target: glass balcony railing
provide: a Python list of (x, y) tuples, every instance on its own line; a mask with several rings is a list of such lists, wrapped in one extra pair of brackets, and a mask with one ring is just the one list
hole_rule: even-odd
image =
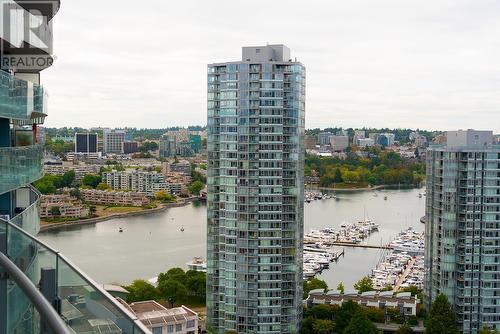
[[(58, 305), (59, 314), (72, 333), (98, 333), (149, 334), (150, 332), (137, 318), (126, 309), (113, 297), (87, 276), (60, 253), (29, 234), (11, 222), (0, 219), (0, 248), (18, 268), (22, 270), (37, 287), (42, 279), (42, 267), (44, 272), (51, 269), (56, 272), (53, 289), (57, 300), (48, 300), (52, 304)], [(39, 316), (30, 301), (13, 281), (9, 280), (7, 285), (8, 333), (40, 333)]]
[(31, 145), (33, 146), (11, 147), (0, 147), (0, 194), (7, 192), (26, 185), (37, 180), (43, 176), (43, 147), (40, 145)]
[(39, 221), (40, 223), (39, 207), (38, 203), (39, 203), (40, 194), (37, 190), (30, 186), (29, 189), (29, 195), (30, 203), (28, 207), (24, 208), (16, 208), (18, 209), (22, 209), (22, 211), (13, 217), (10, 222), (21, 228), (25, 231), (32, 235), (38, 234), (40, 226)]
[(20, 120), (27, 120), (40, 117), (47, 115), (47, 95), (43, 87), (34, 83), (16, 78), (5, 71), (0, 71), (0, 117), (9, 118)]

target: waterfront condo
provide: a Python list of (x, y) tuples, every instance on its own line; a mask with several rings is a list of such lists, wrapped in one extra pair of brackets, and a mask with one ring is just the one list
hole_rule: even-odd
[[(0, 1), (1, 32), (0, 107), (0, 334), (26, 334), (49, 333), (61, 334), (80, 333), (151, 333), (148, 329), (130, 312), (75, 266), (63, 255), (36, 238), (40, 225), (39, 192), (30, 184), (43, 176), (43, 145), (38, 142), (38, 126), (43, 123), (47, 114), (47, 93), (40, 83), (40, 72), (52, 64), (53, 56), (49, 47), (52, 43), (52, 20), (60, 5), (59, 0), (20, 1)], [(42, 21), (42, 29), (38, 30), (30, 26), (34, 22), (39, 25)], [(35, 40), (30, 39), (35, 33), (39, 34)], [(29, 36), (23, 36), (25, 31), (30, 31)]]
[(427, 310), (438, 294), (442, 293), (447, 296), (457, 315), (463, 333), (477, 333), (480, 328), (487, 327), (500, 329), (500, 286), (499, 281), (500, 261), (499, 252), (500, 238), (499, 234), (500, 226), (500, 146), (493, 144), (493, 135), (491, 131), (480, 131), (469, 130), (447, 132), (447, 144), (431, 147), (427, 152), (427, 180), (425, 265), (426, 269), (425, 282), (425, 301)]
[(208, 64), (208, 188), (207, 311), (208, 323), (218, 334), (233, 331), (239, 333), (297, 333), (302, 316), (302, 270), (304, 157), (305, 71), (303, 64), (291, 59), (290, 51), (285, 45), (269, 45), (257, 47), (243, 47), (241, 61)]

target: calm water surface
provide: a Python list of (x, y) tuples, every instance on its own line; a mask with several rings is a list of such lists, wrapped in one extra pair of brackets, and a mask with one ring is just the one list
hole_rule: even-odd
[[(127, 283), (137, 278), (148, 279), (172, 267), (182, 267), (195, 256), (205, 256), (206, 248), (206, 205), (199, 203), (192, 203), (184, 207), (174, 208), (155, 214), (111, 220), (93, 225), (73, 227), (57, 231), (49, 231), (39, 234), (40, 238), (69, 257), (73, 262), (100, 283)], [(372, 234), (366, 243), (373, 244), (386, 243), (402, 229), (412, 226), (418, 231), (422, 231), (424, 227), (419, 221), (424, 212), (425, 197), (418, 198), (419, 189), (412, 190), (387, 190), (377, 191), (378, 197), (371, 191), (337, 193), (339, 200), (322, 200), (305, 204), (305, 231), (327, 227), (339, 227), (344, 221), (351, 222), (362, 219), (366, 216), (380, 224), (379, 232)], [(341, 280), (348, 288), (361, 277), (369, 273), (371, 269), (380, 259), (381, 251), (375, 249), (345, 248), (345, 256), (320, 275), (333, 289)], [(117, 231), (120, 227), (124, 230), (122, 234)]]

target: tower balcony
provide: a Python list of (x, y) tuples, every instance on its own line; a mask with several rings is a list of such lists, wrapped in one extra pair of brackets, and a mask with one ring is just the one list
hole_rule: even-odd
[(23, 8), (28, 11), (31, 10), (36, 10), (40, 11), (43, 15), (48, 17), (49, 22), (58, 11), (60, 7), (60, 0), (14, 0), (17, 4)]
[(43, 87), (34, 83), (16, 78), (4, 71), (0, 71), (0, 118), (6, 118), (38, 124), (42, 123), (48, 112), (47, 105), (47, 94)]
[[(48, 312), (67, 328), (60, 333), (102, 333), (147, 334), (151, 333), (138, 318), (73, 264), (63, 255), (28, 233), (14, 223), (15, 218), (10, 221), (0, 218), (0, 272), (9, 267), (16, 268), (28, 282), (31, 288), (44, 299), (48, 302), (48, 308), (54, 308)], [(21, 284), (19, 279), (11, 274), (0, 276), (0, 295), (4, 286), (7, 296), (6, 303), (2, 309), (7, 310), (5, 322), (0, 323), (0, 333), (36, 333), (52, 331), (40, 331), (40, 326), (46, 326), (47, 319), (41, 317), (42, 312), (31, 297), (26, 294), (26, 284)]]
[(29, 145), (31, 146), (9, 147), (0, 147), (0, 194), (22, 187), (39, 179), (43, 176), (43, 146), (39, 145)]

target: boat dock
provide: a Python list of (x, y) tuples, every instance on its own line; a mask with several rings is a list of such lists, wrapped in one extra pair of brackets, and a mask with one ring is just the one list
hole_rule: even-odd
[(408, 276), (412, 269), (416, 261), (416, 258), (412, 258), (408, 264), (407, 267), (394, 286), (393, 291), (396, 292), (399, 290), (401, 283), (402, 285), (405, 281), (407, 276)]
[(421, 288), (423, 284), (424, 274), (424, 233), (415, 232), (411, 227), (406, 230), (400, 232), (398, 236), (389, 244), (387, 249), (382, 256), (379, 262), (373, 270), (370, 276), (372, 278), (375, 290), (382, 290), (389, 286), (394, 292), (409, 286), (414, 285)]
[(392, 246), (388, 245), (374, 245), (362, 244), (358, 244), (342, 242), (333, 242), (329, 243), (324, 243), (326, 244), (336, 246), (348, 247), (359, 248), (378, 249), (393, 249)]

